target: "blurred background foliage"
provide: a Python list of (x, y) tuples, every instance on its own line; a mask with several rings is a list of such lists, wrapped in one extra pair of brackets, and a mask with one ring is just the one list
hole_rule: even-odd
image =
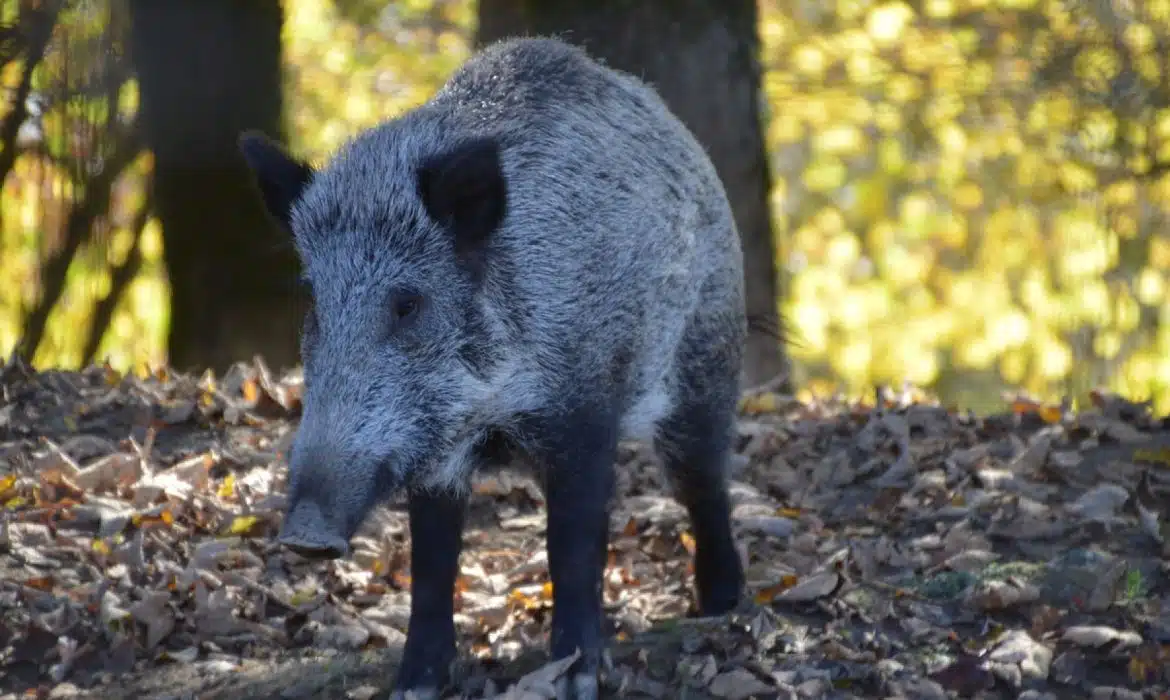
[[(875, 385), (911, 381), (929, 387), (950, 404), (986, 411), (1010, 388), (1053, 400), (1103, 385), (1170, 411), (1170, 235), (1170, 0), (917, 0), (913, 2), (760, 0), (766, 122), (774, 185), (772, 200), (784, 293), (777, 303), (789, 322), (797, 384), (804, 392), (864, 394)], [(136, 92), (122, 43), (124, 17), (117, 1), (44, 4), (44, 38), (24, 27), (20, 43), (0, 36), (0, 77), (6, 92), (0, 159), (0, 353), (33, 348), (35, 365), (72, 367), (105, 358), (118, 369), (163, 362), (168, 315), (160, 236), (147, 185), (151, 160), (135, 133)], [(476, 3), (466, 0), (286, 0), (284, 35), (286, 103), (292, 148), (319, 162), (353, 132), (423, 102), (470, 53)], [(0, 23), (13, 24), (20, 0), (0, 0)]]

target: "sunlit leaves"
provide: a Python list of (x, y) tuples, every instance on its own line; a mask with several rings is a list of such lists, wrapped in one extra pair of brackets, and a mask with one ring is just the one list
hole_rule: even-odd
[(1098, 47), (1083, 51), (1077, 54), (1073, 68), (1074, 74), (1083, 84), (1087, 88), (1096, 92), (1106, 92), (1110, 87), (1110, 82), (1117, 76), (1121, 66), (1121, 58), (1115, 51), (1108, 47)]
[(878, 45), (888, 46), (899, 40), (909, 24), (914, 19), (914, 12), (908, 5), (902, 2), (887, 2), (871, 10), (867, 18), (866, 29)]
[[(1170, 40), (1170, 3), (1160, 0), (1119, 21), (1120, 32), (1104, 28), (1110, 9), (1023, 0), (936, 0), (908, 5), (899, 2), (839, 3), (815, 25), (769, 1), (761, 25), (773, 119), (767, 135), (773, 148), (806, 139), (810, 147), (804, 160), (785, 159), (775, 199), (788, 255), (797, 256), (784, 307), (797, 336), (810, 342), (793, 352), (814, 370), (810, 380), (826, 367), (856, 390), (876, 381), (896, 382), (948, 355), (943, 367), (926, 373), (995, 369), (1003, 380), (1037, 393), (1060, 391), (1094, 356), (1123, 366), (1114, 383), (1133, 389), (1133, 378), (1170, 375), (1170, 344), (1165, 333), (1147, 330), (1166, 304), (1170, 246), (1158, 241), (1165, 226), (1150, 211), (1170, 215), (1170, 182), (1166, 176), (1139, 178), (1170, 161), (1170, 118), (1153, 108), (1162, 97), (1150, 96), (1167, 65), (1164, 48)], [(1166, 382), (1139, 390), (1170, 407)], [(859, 97), (868, 105), (845, 112), (838, 106)], [(825, 199), (842, 226), (826, 226)]]
[(474, 4), (466, 0), (418, 0), (390, 3), (361, 0), (289, 0), (284, 35), (289, 96), (289, 112), (294, 126), (293, 147), (318, 159), (325, 156), (358, 130), (424, 102), (467, 55)]

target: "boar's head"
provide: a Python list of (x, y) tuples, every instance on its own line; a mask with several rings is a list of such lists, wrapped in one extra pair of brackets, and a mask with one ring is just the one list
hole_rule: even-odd
[(303, 417), (289, 455), (289, 503), (279, 541), (309, 556), (338, 557), (349, 553), (349, 540), (374, 506), (411, 482), (461, 489), (477, 429), (475, 418), (492, 391), (491, 368), (499, 364), (485, 317), (481, 287), (491, 239), (505, 217), (507, 192), (498, 145), (493, 139), (473, 139), (432, 149), (393, 122), (350, 141), (325, 168), (315, 169), (256, 131), (240, 135), (240, 147), (268, 211), (292, 236), (312, 303), (302, 331), (301, 353), (305, 382)]

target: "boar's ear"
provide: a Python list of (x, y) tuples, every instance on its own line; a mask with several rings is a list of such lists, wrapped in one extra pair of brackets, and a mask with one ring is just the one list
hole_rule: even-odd
[(245, 160), (252, 171), (267, 209), (271, 215), (285, 227), (291, 230), (290, 219), (292, 205), (300, 196), (314, 173), (312, 168), (306, 163), (292, 157), (278, 144), (259, 131), (251, 130), (242, 133), (237, 142)]
[(429, 216), (436, 221), (451, 228), (454, 234), (457, 252), (461, 254), (476, 249), (502, 222), (506, 210), (507, 188), (501, 166), (499, 147), (495, 139), (476, 139), (431, 157), (423, 162), (417, 173), (419, 194)]

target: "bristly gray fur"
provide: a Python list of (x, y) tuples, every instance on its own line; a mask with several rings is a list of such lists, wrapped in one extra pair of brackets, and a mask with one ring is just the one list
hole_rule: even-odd
[[(507, 432), (520, 416), (588, 401), (619, 408), (623, 439), (650, 440), (684, 393), (711, 390), (678, 380), (678, 367), (697, 354), (738, 370), (745, 331), (741, 252), (732, 214), (717, 174), (700, 145), (650, 88), (632, 76), (601, 66), (580, 50), (553, 38), (507, 40), (485, 48), (454, 74), (429, 103), (357, 136), (316, 174), (291, 211), (291, 226), (316, 306), (305, 332), (306, 410), (297, 442), (330, 446), (347, 458), (331, 457), (329, 484), (348, 481), (347, 465), (391, 464), (397, 481), (408, 475), (429, 488), (465, 489), (475, 445), (491, 429)], [(499, 142), (508, 192), (504, 223), (488, 237), (482, 276), (474, 280), (456, 261), (449, 234), (428, 218), (417, 191), (415, 171), (425, 157), (480, 136)], [(405, 283), (423, 289), (430, 299), (426, 332), (408, 355), (378, 340), (387, 289)], [(351, 485), (372, 483), (373, 476), (355, 474)]]

